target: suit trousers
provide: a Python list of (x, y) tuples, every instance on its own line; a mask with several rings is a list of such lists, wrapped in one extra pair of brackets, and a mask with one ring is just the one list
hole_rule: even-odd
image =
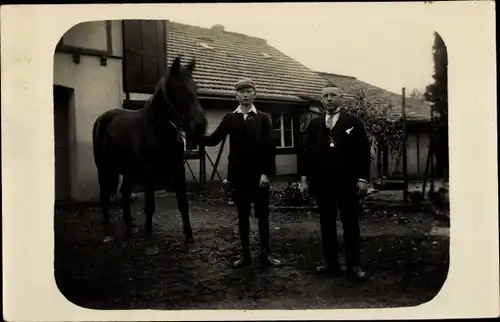
[(237, 206), (238, 216), (238, 223), (241, 245), (244, 255), (250, 255), (249, 244), (249, 240), (250, 224), (249, 219), (251, 211), (251, 206), (253, 201), (255, 217), (258, 219), (258, 226), (260, 241), (261, 252), (266, 254), (270, 252), (269, 243), (270, 236), (269, 229), (269, 218), (270, 214), (269, 203), (270, 196), (269, 187), (260, 187), (259, 184), (260, 176), (251, 176), (244, 178), (239, 178), (233, 181), (234, 193), (234, 199)]
[(351, 181), (345, 183), (337, 182), (332, 185), (331, 180), (329, 183), (325, 182), (318, 191), (317, 198), (320, 214), (320, 221), (323, 251), (326, 262), (335, 265), (339, 262), (338, 254), (337, 217), (337, 209), (340, 209), (340, 218), (344, 234), (344, 244), (346, 263), (349, 268), (360, 264), (360, 242), (359, 209), (359, 199), (356, 190), (356, 183)]

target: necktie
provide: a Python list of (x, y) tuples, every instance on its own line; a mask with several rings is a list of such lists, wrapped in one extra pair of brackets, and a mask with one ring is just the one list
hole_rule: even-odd
[(333, 126), (333, 114), (327, 114), (326, 123), (327, 128), (331, 130)]
[(246, 114), (244, 114), (244, 117), (245, 121), (251, 121), (253, 118), (253, 114), (255, 114), (251, 111)]

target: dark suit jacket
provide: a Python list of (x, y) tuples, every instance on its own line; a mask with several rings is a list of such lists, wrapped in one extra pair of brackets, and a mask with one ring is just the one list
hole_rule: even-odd
[(325, 124), (325, 120), (324, 116), (317, 117), (311, 121), (307, 129), (302, 154), (302, 161), (299, 171), (302, 176), (307, 176), (309, 180), (310, 190), (311, 194), (316, 194), (321, 185), (329, 183), (321, 179), (325, 179), (325, 172), (333, 172), (338, 174), (339, 181), (343, 184), (355, 183), (359, 179), (369, 180), (370, 174), (371, 152), (369, 141), (364, 124), (359, 118), (351, 114), (341, 111), (337, 122), (332, 131), (335, 141), (334, 156), (331, 160), (326, 157), (328, 154), (333, 155), (331, 148), (328, 144), (325, 137), (328, 133)]
[(268, 114), (257, 110), (257, 114), (249, 116), (251, 119), (245, 122), (242, 114), (236, 113), (229, 113), (225, 115), (217, 128), (212, 134), (205, 137), (202, 143), (207, 146), (214, 146), (218, 144), (229, 134), (230, 140), (230, 147), (228, 159), (228, 181), (234, 181), (242, 179), (254, 178), (264, 173), (270, 178), (273, 174), (274, 169), (275, 151), (272, 136), (272, 125)]

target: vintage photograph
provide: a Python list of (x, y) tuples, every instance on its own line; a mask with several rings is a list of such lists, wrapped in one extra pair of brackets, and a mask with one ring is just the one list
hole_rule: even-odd
[(159, 20), (104, 20), (79, 23), (63, 34), (55, 50), (53, 87), (55, 156), (54, 271), (57, 286), (66, 299), (81, 307), (101, 310), (138, 309), (190, 310), (205, 309), (284, 309), (391, 308), (417, 306), (434, 299), (446, 280), (449, 267), (449, 230), (448, 63), (446, 43), (437, 31), (403, 20), (383, 22), (352, 17), (331, 21), (326, 14), (300, 21), (283, 18), (279, 24), (217, 12), (206, 16), (190, 7)]

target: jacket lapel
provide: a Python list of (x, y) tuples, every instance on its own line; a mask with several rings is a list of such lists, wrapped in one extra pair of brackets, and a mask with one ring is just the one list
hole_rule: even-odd
[(313, 129), (317, 135), (316, 137), (318, 146), (322, 141), (324, 129), (326, 127), (325, 122), (325, 115), (323, 114), (320, 116), (319, 116), (313, 120), (314, 122), (311, 123), (311, 126), (315, 125)]
[(247, 117), (247, 121), (244, 121), (244, 126), (246, 126), (249, 131), (254, 138), (257, 139), (260, 137), (261, 133), (261, 123), (260, 123), (256, 113), (250, 113)]
[[(349, 118), (347, 116), (344, 111), (340, 111), (339, 118), (336, 123), (332, 129), (332, 133), (335, 137), (339, 135), (343, 130), (345, 130), (349, 122)], [(322, 136), (324, 132), (324, 128), (326, 128), (325, 120), (325, 116), (324, 114), (320, 117), (318, 117), (314, 120), (317, 121), (314, 125), (315, 126), (314, 131), (316, 131), (317, 135), (318, 144), (322, 141), (323, 137)]]
[(234, 127), (236, 130), (236, 132), (242, 133), (244, 130), (244, 119), (243, 114), (239, 113), (234, 113), (233, 115)]
[(335, 137), (339, 135), (343, 129), (344, 130), (346, 128), (348, 119), (346, 115), (345, 116), (345, 112), (341, 111), (339, 114), (339, 117), (336, 124), (335, 125), (332, 130), (332, 132)]

